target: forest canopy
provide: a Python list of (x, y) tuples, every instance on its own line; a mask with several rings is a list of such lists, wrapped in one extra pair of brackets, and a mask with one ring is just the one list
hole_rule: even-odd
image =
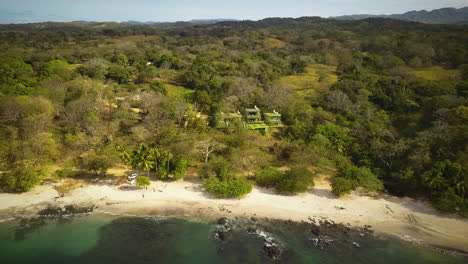
[[(250, 176), (260, 185), (274, 188), (283, 193), (302, 192), (313, 186), (314, 171), (333, 174), (332, 189), (338, 197), (362, 188), (369, 193), (387, 190), (394, 194), (430, 199), (437, 209), (468, 215), (468, 165), (468, 27), (463, 25), (432, 25), (386, 19), (369, 19), (350, 21), (304, 17), (299, 19), (271, 18), (258, 21), (232, 21), (213, 24), (167, 23), (151, 25), (131, 25), (116, 23), (52, 23), (0, 25), (0, 186), (6, 191), (27, 191), (46, 178), (53, 165), (62, 168), (55, 173), (61, 177), (104, 177), (108, 169), (119, 163), (165, 180), (182, 178), (191, 169), (203, 178), (205, 188), (218, 197), (243, 196), (252, 189)], [(221, 114), (242, 112), (255, 106), (266, 112), (280, 112), (282, 125), (264, 134), (245, 129), (241, 122), (233, 122), (229, 129), (217, 129)], [(275, 168), (286, 167), (286, 173)]]

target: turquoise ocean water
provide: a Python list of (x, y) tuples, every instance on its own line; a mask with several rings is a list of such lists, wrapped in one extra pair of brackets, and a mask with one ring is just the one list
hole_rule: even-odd
[[(465, 259), (442, 253), (436, 250), (383, 236), (376, 236), (369, 233), (364, 234), (360, 231), (343, 232), (332, 229), (320, 230), (320, 241), (316, 230), (311, 231), (309, 225), (274, 221), (257, 221), (229, 219), (229, 224), (222, 228), (216, 221), (199, 221), (175, 218), (146, 217), (117, 217), (93, 215), (92, 216), (57, 219), (40, 219), (25, 221), (12, 221), (0, 224), (0, 261), (4, 264), (26, 263), (43, 264), (61, 264), (84, 263), (88, 264), (123, 263), (137, 264), (142, 263), (205, 263), (351, 263), (419, 263), (423, 264), (438, 263), (467, 263)], [(272, 243), (281, 251), (276, 257), (269, 255), (266, 242)]]

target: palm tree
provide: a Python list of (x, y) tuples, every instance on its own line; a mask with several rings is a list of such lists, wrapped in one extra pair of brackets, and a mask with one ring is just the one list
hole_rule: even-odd
[(170, 160), (171, 160), (173, 155), (172, 154), (171, 152), (165, 150), (160, 153), (160, 160), (159, 158), (160, 163), (159, 172), (158, 170), (159, 177), (163, 179), (169, 177), (170, 164)]
[(149, 177), (149, 172), (153, 167), (154, 169), (154, 161), (150, 159), (149, 160), (147, 155), (146, 157), (143, 157), (138, 164), (138, 167), (141, 168), (147, 172), (147, 176)]
[(139, 170), (140, 168), (144, 168), (144, 166), (142, 165), (146, 159), (147, 153), (147, 145), (142, 143), (143, 144), (140, 144), (138, 148), (132, 151), (131, 156), (131, 166), (135, 169), (137, 170), (137, 174), (139, 174)]
[(167, 161), (167, 175), (169, 178), (170, 170), (170, 160), (172, 159), (173, 155), (171, 152), (167, 151), (165, 151), (165, 153)]
[(152, 147), (148, 149), (149, 158), (153, 159), (154, 163), (154, 168), (157, 174), (158, 165), (158, 162), (161, 156), (161, 153), (155, 148), (157, 147)]
[(116, 147), (116, 148), (119, 154), (118, 155), (120, 160), (127, 166), (131, 165), (130, 164), (132, 159), (130, 153), (122, 146), (120, 145)]
[(435, 176), (431, 175), (426, 176), (425, 179), (425, 180), (427, 187), (433, 190), (440, 190), (445, 183), (445, 179), (443, 178), (441, 174), (436, 174)]
[(468, 189), (468, 182), (465, 180), (463, 180), (456, 184), (456, 188), (457, 192), (462, 198), (463, 200)]

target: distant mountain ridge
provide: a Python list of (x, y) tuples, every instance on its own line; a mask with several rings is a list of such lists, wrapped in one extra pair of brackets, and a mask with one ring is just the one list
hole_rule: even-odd
[[(216, 19), (194, 19), (187, 21), (179, 21), (181, 22), (185, 22), (197, 24), (213, 24), (218, 22), (231, 21), (238, 21), (235, 19), (222, 18), (218, 18)], [(124, 21), (120, 23), (129, 24), (139, 25), (146, 24), (159, 24), (166, 23), (168, 22), (163, 22), (147, 21), (143, 22), (141, 21), (137, 21), (132, 20), (128, 21)]]
[(363, 19), (376, 17), (389, 18), (401, 20), (411, 21), (424, 23), (437, 24), (468, 24), (468, 7), (467, 7), (457, 9), (455, 8), (445, 8), (437, 9), (430, 11), (423, 10), (417, 11), (410, 11), (403, 14), (381, 15), (360, 14), (354, 15), (347, 15), (343, 16), (331, 17), (330, 18), (342, 20), (359, 20)]

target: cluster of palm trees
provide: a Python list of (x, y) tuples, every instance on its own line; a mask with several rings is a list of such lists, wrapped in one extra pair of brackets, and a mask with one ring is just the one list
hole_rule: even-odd
[(468, 177), (464, 174), (462, 169), (459, 164), (448, 161), (442, 162), (437, 162), (432, 169), (427, 172), (423, 174), (423, 181), (427, 187), (431, 190), (436, 191), (443, 191), (448, 189), (452, 187), (463, 200), (468, 190)]
[[(140, 170), (146, 171), (148, 178), (149, 176), (149, 172), (154, 169), (158, 177), (162, 179), (166, 179), (171, 177), (171, 171), (180, 171), (171, 167), (171, 162), (173, 158), (173, 154), (169, 151), (165, 150), (159, 150), (154, 146), (148, 146), (147, 144), (141, 143), (135, 150), (129, 151), (123, 146), (119, 145), (117, 148), (119, 155), (120, 160), (127, 166), (137, 171), (138, 174)], [(184, 173), (186, 168), (183, 168)]]

